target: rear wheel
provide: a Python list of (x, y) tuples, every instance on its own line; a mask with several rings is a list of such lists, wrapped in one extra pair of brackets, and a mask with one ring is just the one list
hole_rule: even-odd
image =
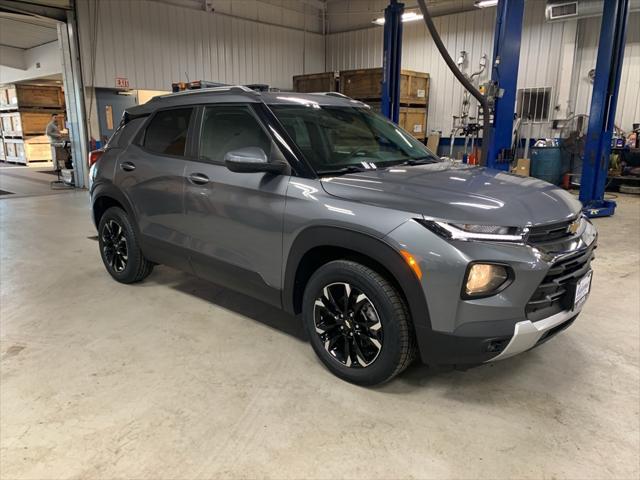
[(153, 264), (144, 257), (140, 248), (135, 232), (125, 211), (118, 207), (111, 207), (101, 217), (98, 229), (98, 237), (101, 256), (106, 269), (114, 279), (122, 283), (134, 283), (142, 280), (148, 276), (153, 269)]
[(350, 382), (363, 385), (373, 385), (387, 381), (404, 370), (414, 358), (415, 347), (410, 318), (404, 301), (393, 285), (385, 278), (370, 268), (352, 261), (338, 260), (326, 264), (316, 271), (308, 282), (303, 299), (303, 319), (314, 351), (328, 368), (339, 377)]

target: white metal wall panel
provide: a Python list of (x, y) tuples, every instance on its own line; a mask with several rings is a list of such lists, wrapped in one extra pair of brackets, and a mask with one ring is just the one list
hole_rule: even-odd
[[(559, 98), (559, 84), (563, 62), (573, 62), (573, 58), (565, 59), (562, 55), (562, 45), (575, 42), (575, 30), (566, 22), (545, 22), (543, 2), (526, 2), (524, 15), (518, 83), (518, 88), (540, 89), (551, 88), (550, 118), (554, 118), (557, 106), (564, 106), (569, 99)], [(422, 22), (404, 23), (402, 68), (428, 72), (431, 77), (428, 130), (441, 130), (445, 136), (450, 133), (453, 115), (459, 112), (463, 89), (445, 64)], [(489, 65), (492, 60), (495, 8), (487, 8), (434, 18), (434, 22), (452, 58), (456, 59), (462, 49), (466, 51), (468, 61), (464, 71), (469, 73), (477, 69), (482, 53), (487, 53)], [(382, 26), (327, 35), (327, 70), (338, 70), (380, 67), (382, 63)], [(617, 112), (617, 124), (627, 131), (640, 116), (640, 14), (632, 13), (629, 20), (621, 89)], [(579, 20), (576, 58), (573, 82), (577, 82), (575, 113), (588, 113), (592, 86), (587, 77), (588, 69), (594, 69), (601, 18)], [(532, 134), (536, 137), (552, 136), (550, 122), (537, 122), (532, 125)], [(480, 78), (480, 84), (489, 78), (488, 70)], [(476, 116), (475, 100), (469, 114)], [(346, 17), (349, 6), (346, 2), (344, 6)], [(530, 134), (528, 125), (523, 133)], [(331, 22), (341, 22), (332, 16)], [(333, 6), (334, 16), (337, 10)]]
[[(632, 13), (629, 18), (628, 23), (620, 89), (616, 113), (616, 125), (626, 131), (632, 129), (632, 124), (640, 121), (640, 13)], [(576, 113), (589, 114), (592, 94), (592, 82), (587, 75), (591, 68), (595, 70), (601, 18), (587, 18), (580, 21), (578, 27), (578, 39), (580, 48), (577, 55), (574, 79), (577, 85), (577, 91), (575, 105)]]
[[(293, 75), (324, 71), (324, 39), (321, 34), (202, 11), (142, 0), (133, 2), (80, 0), (78, 4), (79, 28), (84, 81), (86, 86), (114, 88), (116, 77), (127, 77), (132, 89), (147, 89), (168, 90), (172, 82), (202, 79), (227, 83), (265, 83), (278, 88), (291, 89)], [(299, 20), (304, 24), (305, 20), (303, 15)]]
[[(428, 128), (439, 130), (448, 135), (452, 125), (452, 114), (459, 112), (463, 89), (443, 61), (424, 25), (420, 22), (404, 23), (402, 67), (406, 69), (428, 72), (431, 76), (429, 109), (428, 114)], [(460, 50), (466, 50), (468, 54), (468, 64), (465, 71), (470, 72), (476, 69), (481, 55), (486, 52), (491, 59), (495, 9), (484, 9), (477, 12), (470, 12), (434, 18), (434, 22), (444, 42), (453, 58), (457, 58)], [(357, 30), (327, 35), (327, 70), (339, 70), (381, 67), (382, 61), (383, 27), (378, 27)], [(489, 78), (486, 74), (480, 78), (482, 82)], [(476, 115), (474, 106), (471, 115)]]

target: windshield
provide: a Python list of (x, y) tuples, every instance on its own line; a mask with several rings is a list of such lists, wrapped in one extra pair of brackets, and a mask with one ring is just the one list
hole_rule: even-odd
[(335, 173), (380, 168), (401, 164), (431, 163), (440, 161), (438, 157), (412, 136), (381, 116), (373, 113), (369, 108), (315, 106), (300, 105), (270, 105), (272, 110), (317, 173)]

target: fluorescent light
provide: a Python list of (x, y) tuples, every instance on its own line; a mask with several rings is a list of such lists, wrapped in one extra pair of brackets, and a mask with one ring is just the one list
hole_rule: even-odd
[(498, 0), (476, 0), (475, 5), (476, 7), (480, 8), (484, 8), (496, 6), (498, 4)]
[[(416, 21), (419, 20), (423, 19), (423, 15), (413, 11), (411, 11), (402, 14), (402, 22)], [(379, 25), (384, 25), (385, 21), (385, 17), (380, 17), (375, 19), (372, 23)]]

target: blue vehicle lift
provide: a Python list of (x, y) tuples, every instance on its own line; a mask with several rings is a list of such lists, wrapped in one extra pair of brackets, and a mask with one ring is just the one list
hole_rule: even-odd
[(524, 6), (524, 0), (499, 0), (497, 7), (495, 32), (494, 36), (493, 61), (491, 79), (492, 83), (498, 89), (495, 96), (493, 119), (493, 128), (488, 132), (483, 132), (483, 139), (487, 140), (486, 167), (507, 171), (510, 167), (512, 146), (514, 115), (517, 89), (517, 85)]
[(625, 43), (625, 34), (628, 17), (629, 0), (607, 0), (604, 4), (590, 112), (581, 178), (580, 199), (584, 206), (583, 210), (588, 217), (612, 216), (617, 205), (614, 201), (604, 199), (611, 149), (611, 145)]
[(402, 15), (404, 12), (404, 3), (399, 3), (395, 0), (391, 0), (389, 6), (385, 8), (384, 16), (385, 20), (383, 38), (383, 73), (381, 107), (382, 114), (394, 122), (398, 124), (400, 107), (400, 78), (402, 47), (402, 36), (403, 32), (402, 23)]
[[(604, 5), (591, 107), (581, 181), (580, 198), (586, 214), (591, 217), (614, 215), (616, 203), (604, 198), (621, 72), (629, 7), (629, 0), (606, 0)], [(524, 0), (499, 0), (497, 7), (492, 75), (489, 90), (483, 94), (493, 101), (493, 123), (484, 133), (486, 166), (507, 171), (511, 161), (512, 133), (515, 108), (524, 5)], [(382, 113), (397, 123), (399, 108), (399, 88), (402, 36), (402, 14), (405, 6), (395, 0), (391, 0), (385, 11), (385, 28), (384, 33)]]

